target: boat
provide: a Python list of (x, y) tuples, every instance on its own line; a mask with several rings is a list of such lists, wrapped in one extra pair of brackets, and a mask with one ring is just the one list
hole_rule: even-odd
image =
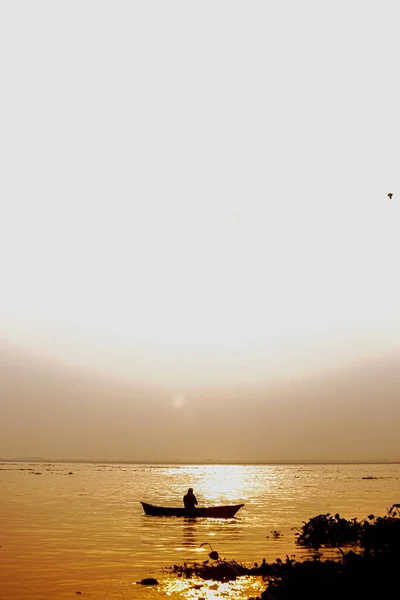
[(141, 502), (146, 515), (155, 516), (168, 516), (194, 518), (217, 518), (221, 519), (226, 518), (233, 518), (235, 515), (244, 504), (220, 506), (199, 507), (194, 509), (189, 510), (183, 507), (166, 507), (156, 506), (145, 502)]

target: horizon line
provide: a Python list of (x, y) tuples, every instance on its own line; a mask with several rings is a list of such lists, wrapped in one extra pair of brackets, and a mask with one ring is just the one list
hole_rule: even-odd
[(228, 461), (207, 459), (199, 461), (166, 461), (162, 460), (158, 461), (125, 459), (114, 459), (98, 458), (94, 459), (76, 458), (61, 459), (38, 457), (24, 457), (4, 458), (0, 457), (0, 462), (15, 462), (56, 463), (117, 464), (150, 465), (179, 465), (183, 466), (190, 465), (205, 465), (209, 466), (216, 465), (233, 465), (252, 466), (261, 465), (303, 465), (318, 464), (322, 465), (327, 464), (400, 464), (400, 460), (378, 459), (370, 459), (366, 460), (354, 459), (294, 459), (267, 461), (244, 461), (236, 460)]

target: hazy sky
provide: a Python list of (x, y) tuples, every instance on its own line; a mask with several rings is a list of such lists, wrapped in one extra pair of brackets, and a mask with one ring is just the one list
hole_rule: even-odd
[[(137, 420), (149, 418), (148, 405), (158, 411), (165, 397), (174, 408), (174, 418), (188, 433), (188, 444), (195, 429), (184, 413), (201, 389), (207, 388), (206, 412), (215, 400), (209, 389), (223, 389), (221, 411), (235, 399), (235, 423), (245, 442), (256, 435), (247, 419), (249, 390), (307, 380), (354, 366), (354, 381), (361, 381), (359, 366), (379, 362), (380, 375), (400, 352), (400, 289), (398, 267), (400, 252), (399, 119), (400, 89), (397, 83), (399, 48), (397, 2), (155, 1), (39, 1), (2, 2), (0, 6), (1, 107), (0, 116), (0, 286), (0, 335), (5, 345), (11, 343), (25, 355), (40, 357), (43, 371), (48, 359), (82, 369), (95, 381), (98, 374), (122, 385), (146, 385), (146, 393), (131, 396)], [(85, 447), (66, 435), (63, 455), (146, 456), (145, 445), (102, 447), (98, 429)], [(0, 447), (0, 454), (62, 454), (56, 444), (38, 448), (38, 435), (24, 448), (15, 441), (28, 438), (15, 420), (9, 446)], [(306, 436), (309, 446), (297, 446), (294, 430), (287, 434), (285, 448), (274, 447), (274, 458), (319, 455), (315, 422)], [(155, 444), (162, 422), (146, 431), (151, 458), (180, 455), (172, 440), (175, 425), (169, 423), (171, 440)], [(40, 401), (42, 387), (12, 389), (10, 377), (1, 396), (6, 414), (14, 398)], [(215, 458), (233, 458), (234, 451), (227, 451), (234, 427), (215, 429), (226, 443), (214, 446)], [(285, 436), (284, 416), (307, 399), (306, 386), (281, 410), (280, 433)], [(400, 447), (384, 445), (385, 425), (378, 443), (365, 449), (372, 454), (389, 451), (400, 460)], [(56, 411), (62, 401), (43, 376), (43, 396), (50, 395)], [(346, 385), (331, 402), (354, 402), (354, 396)], [(113, 398), (102, 392), (104, 404), (112, 415)], [(267, 393), (259, 401), (264, 411), (273, 406)], [(251, 450), (255, 458), (269, 453), (267, 446)], [(93, 383), (91, 410), (96, 411), (97, 383)], [(107, 431), (111, 441), (119, 436), (117, 425)], [(368, 399), (378, 411), (380, 393)], [(354, 452), (350, 429), (347, 453)], [(391, 389), (400, 392), (400, 381)]]

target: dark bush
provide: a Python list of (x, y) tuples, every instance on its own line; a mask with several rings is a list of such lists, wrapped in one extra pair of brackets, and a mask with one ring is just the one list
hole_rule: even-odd
[(297, 544), (318, 550), (320, 547), (337, 547), (346, 546), (357, 543), (359, 541), (362, 525), (355, 519), (349, 521), (342, 518), (337, 513), (334, 517), (327, 513), (311, 518), (308, 522), (303, 525), (301, 532), (297, 539)]
[(385, 600), (393, 597), (392, 590), (398, 588), (398, 566), (400, 559), (400, 504), (393, 504), (385, 517), (376, 517), (372, 514), (360, 522), (356, 519), (348, 520), (341, 518), (339, 514), (333, 516), (328, 513), (314, 517), (304, 524), (296, 542), (300, 545), (317, 550), (330, 547), (338, 548), (341, 554), (337, 560), (322, 560), (320, 555), (316, 555), (313, 560), (297, 562), (287, 556), (285, 561), (278, 558), (274, 563), (267, 563), (264, 559), (261, 565), (255, 564), (251, 568), (232, 560), (221, 559), (209, 544), (211, 551), (209, 557), (216, 560), (210, 564), (208, 559), (201, 564), (174, 566), (173, 572), (180, 576), (190, 577), (196, 575), (203, 578), (223, 581), (232, 580), (244, 575), (261, 575), (267, 580), (268, 584), (260, 600), (355, 600), (359, 598), (363, 600)]

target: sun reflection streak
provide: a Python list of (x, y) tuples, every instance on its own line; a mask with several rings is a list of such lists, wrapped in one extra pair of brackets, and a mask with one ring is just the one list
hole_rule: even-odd
[(248, 478), (245, 468), (229, 465), (231, 466), (223, 466), (217, 465), (207, 470), (207, 478), (204, 484), (204, 494), (216, 499), (227, 497), (234, 497), (232, 498), (242, 497), (246, 494), (246, 490)]
[(266, 584), (260, 577), (242, 577), (232, 581), (225, 582), (205, 581), (199, 578), (194, 577), (190, 579), (174, 578), (167, 579), (160, 583), (160, 591), (164, 594), (173, 598), (177, 598), (215, 600), (222, 598), (228, 598), (231, 600), (246, 600), (251, 596), (259, 595), (266, 588)]
[[(257, 485), (257, 471), (250, 466), (246, 465), (231, 465), (219, 464), (217, 465), (187, 466), (182, 468), (180, 475), (186, 474), (191, 486), (196, 488), (197, 492), (201, 490), (201, 494), (206, 504), (227, 504), (247, 500), (248, 489)], [(265, 486), (265, 479), (260, 483), (260, 487)]]

